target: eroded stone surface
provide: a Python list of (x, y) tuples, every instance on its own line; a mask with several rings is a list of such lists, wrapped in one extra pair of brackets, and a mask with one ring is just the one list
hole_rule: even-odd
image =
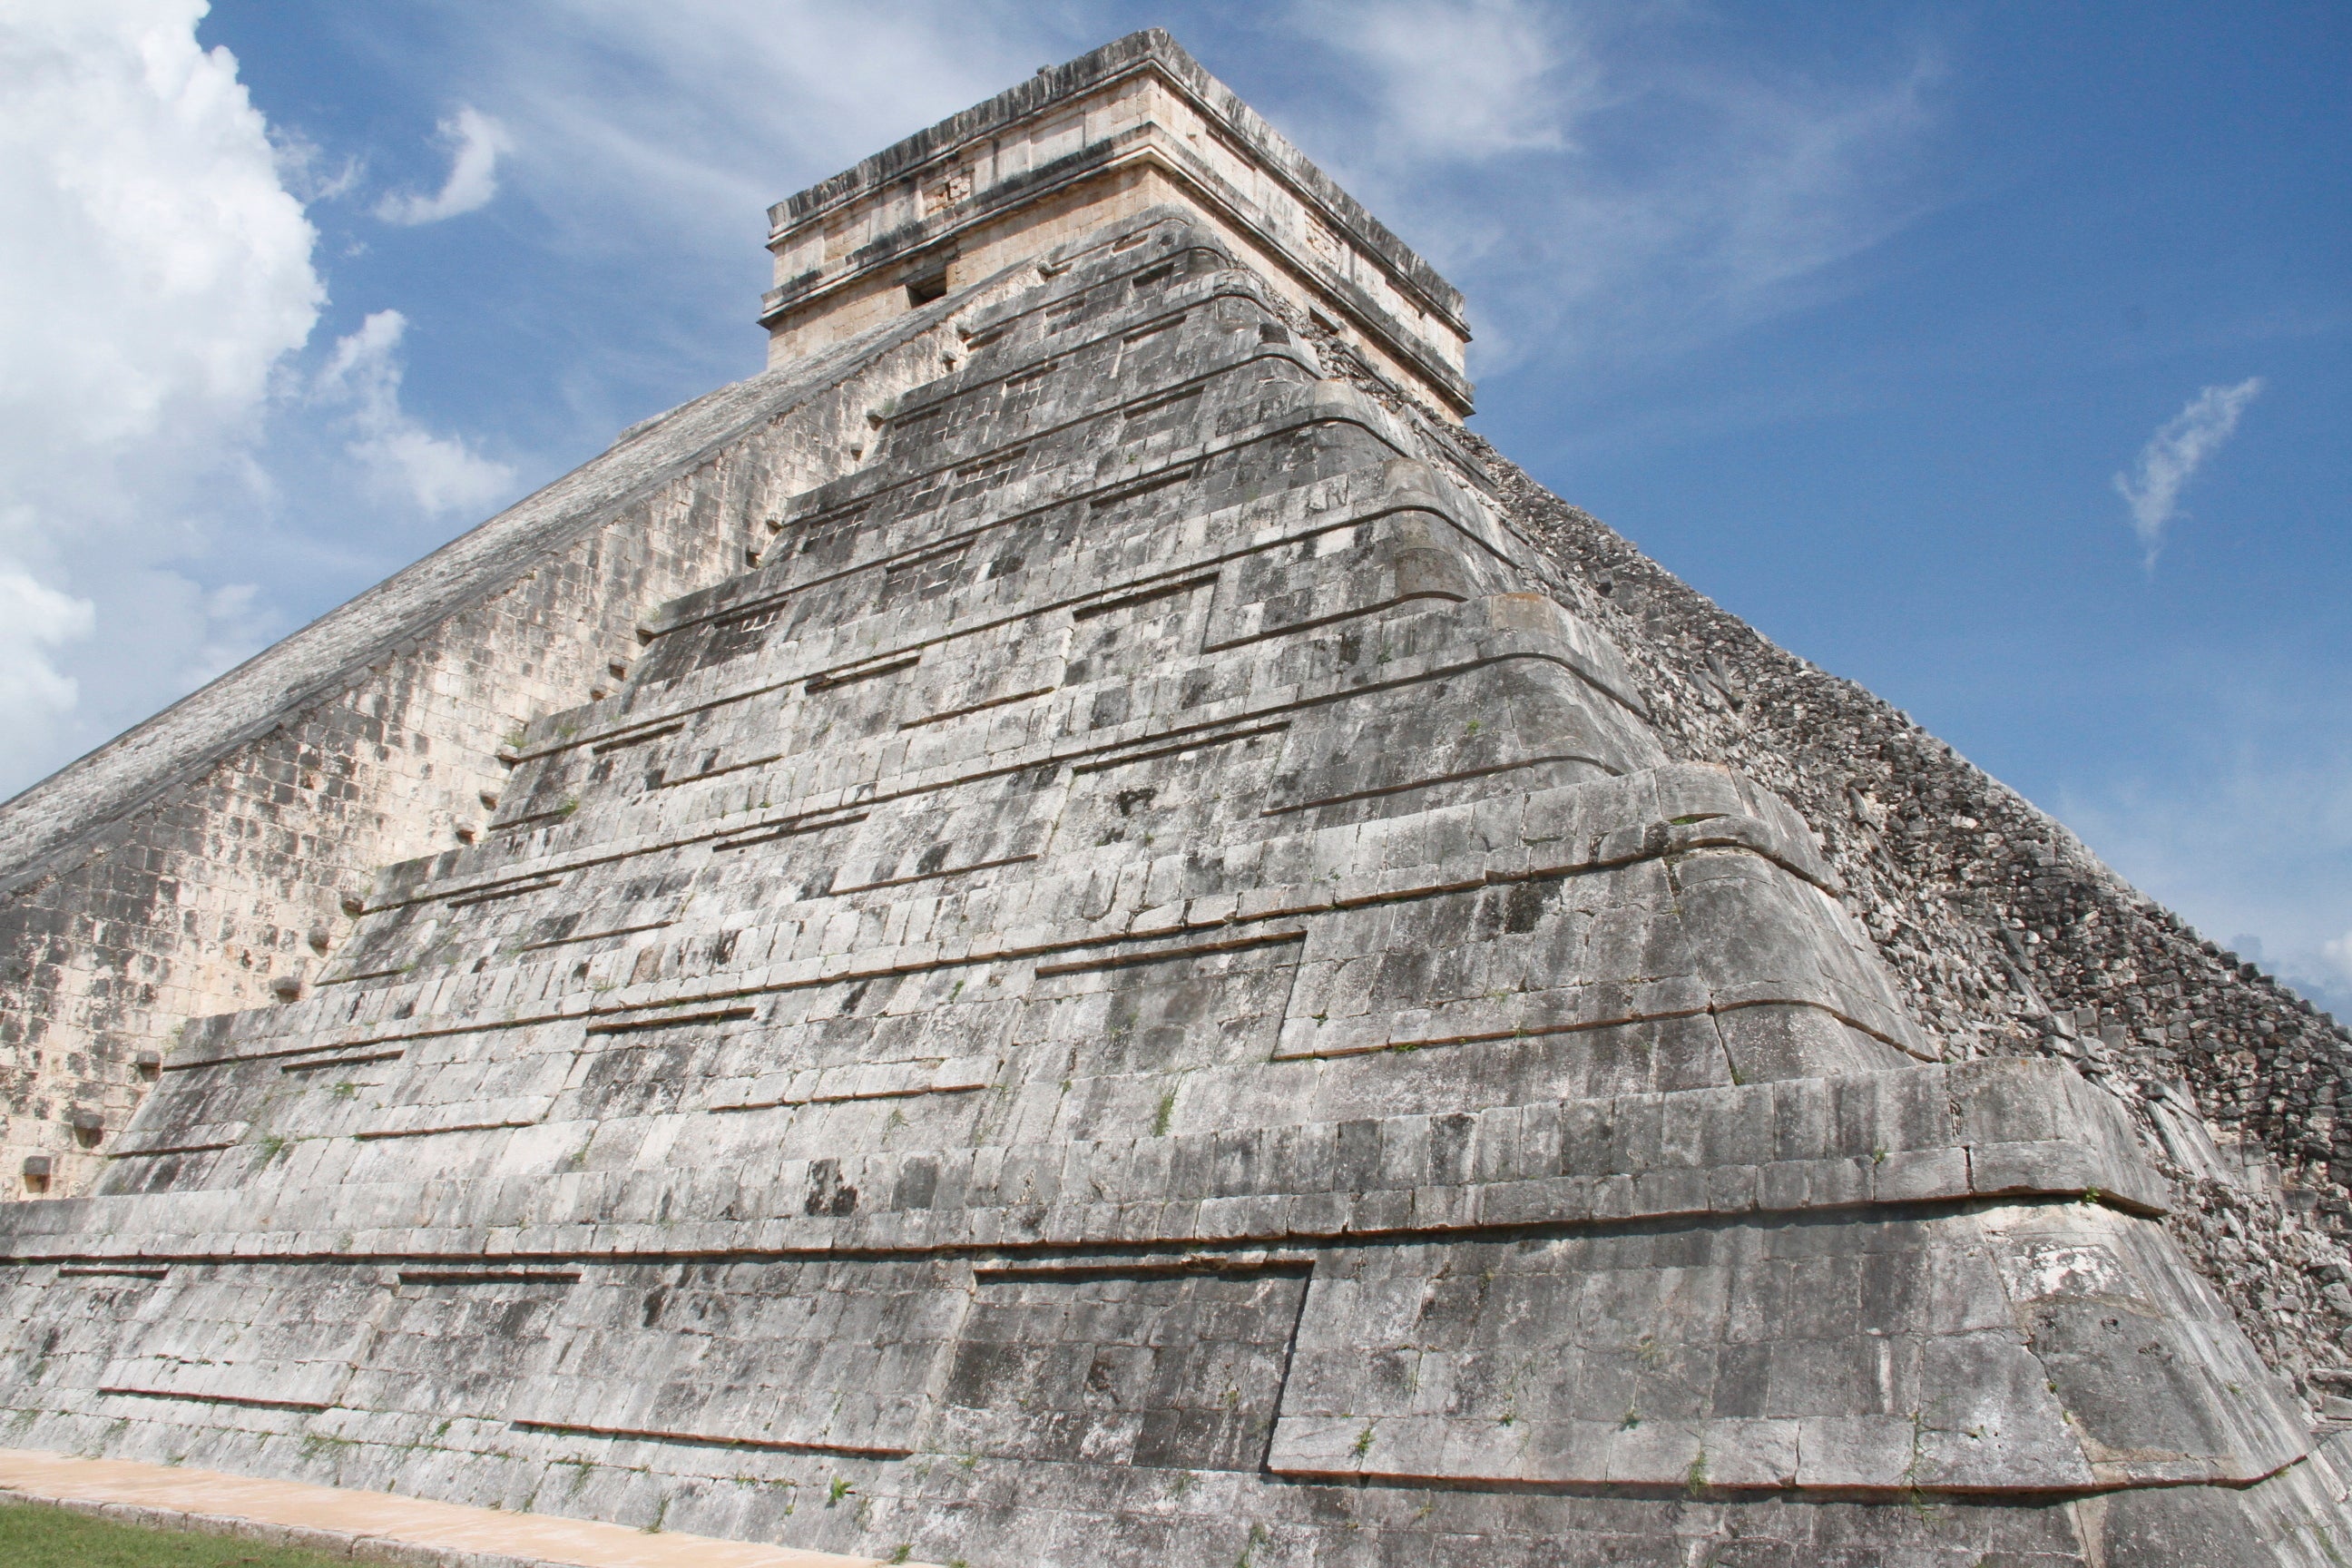
[(190, 1027), (91, 1196), (0, 1212), (11, 1439), (853, 1552), (980, 1563), (1691, 1561), (2151, 1563), (2234, 1516), (2281, 1561), (2318, 1561), (2339, 1528), (2343, 1487), (2296, 1405), (2163, 1227), (2183, 1188), (2148, 1163), (2126, 1104), (2064, 1060), (1995, 1060), (1921, 1016), (1849, 907), (1850, 879), (1804, 816), (1739, 771), (1676, 758), (1643, 666), (1574, 602), (1477, 451), (1442, 421), (1334, 374), (1280, 294), (1190, 211), (1155, 208), (1103, 227), (843, 355), (827, 406), (885, 384), (875, 344), (916, 344), (945, 372), (868, 404), (847, 469), (773, 505), (739, 573), (638, 611), (626, 682), (503, 738), (497, 807), (474, 840), (383, 869), (331, 962), (281, 1004)]

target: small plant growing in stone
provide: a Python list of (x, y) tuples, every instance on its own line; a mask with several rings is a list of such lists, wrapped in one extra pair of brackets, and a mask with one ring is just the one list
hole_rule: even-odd
[(827, 1509), (836, 1506), (842, 1499), (855, 1490), (854, 1486), (844, 1478), (836, 1476), (830, 1483), (826, 1503)]
[(1352, 1447), (1354, 1455), (1360, 1459), (1369, 1452), (1374, 1439), (1374, 1425), (1368, 1422), (1354, 1441)]

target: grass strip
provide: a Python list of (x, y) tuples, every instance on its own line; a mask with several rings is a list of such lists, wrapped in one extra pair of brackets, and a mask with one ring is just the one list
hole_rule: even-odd
[(347, 1568), (350, 1562), (303, 1550), (273, 1547), (238, 1537), (183, 1531), (148, 1529), (121, 1523), (46, 1504), (0, 1504), (0, 1563), (10, 1568), (325, 1568), (340, 1561)]

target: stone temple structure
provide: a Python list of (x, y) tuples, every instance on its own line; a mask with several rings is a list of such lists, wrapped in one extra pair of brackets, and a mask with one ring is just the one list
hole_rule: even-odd
[(1460, 296), (1161, 34), (1145, 32), (1047, 72), (775, 208), (771, 369), (625, 434), (614, 450), (6, 806), (9, 1175), (33, 1189), (0, 1213), (0, 1439), (942, 1564), (2163, 1565), (2340, 1563), (2352, 1543), (2335, 1338), (2352, 1315), (2333, 1138), (2342, 1033), (2116, 881), (2067, 836), (1877, 703), (1764, 645), (1470, 436)]

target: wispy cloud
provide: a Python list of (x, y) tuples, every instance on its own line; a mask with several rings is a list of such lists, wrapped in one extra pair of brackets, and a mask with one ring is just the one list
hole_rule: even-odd
[(336, 200), (350, 193), (358, 184), (365, 171), (365, 160), (350, 154), (330, 168), (331, 159), (316, 141), (298, 129), (274, 124), (268, 127), (268, 140), (275, 154), (278, 172), (285, 189), (304, 204)]
[(2198, 470), (2232, 436), (2245, 405), (2263, 388), (2261, 377), (2252, 377), (2232, 386), (2208, 385), (2150, 438), (2129, 472), (2114, 475), (2113, 485), (2130, 508), (2133, 528), (2144, 550), (2146, 565), (2152, 570), (2168, 527), (2178, 513), (2180, 493)]
[(498, 187), (498, 165), (501, 155), (513, 150), (513, 142), (502, 122), (470, 107), (465, 107), (437, 127), (440, 139), (453, 146), (451, 168), (440, 190), (429, 195), (415, 193), (396, 193), (386, 196), (375, 208), (377, 217), (394, 225), (415, 226), (437, 222), (482, 208), (494, 197)]
[(0, 563), (0, 713), (20, 721), (28, 718), (53, 719), (69, 712), (79, 699), (79, 681), (55, 668), (50, 656), (59, 646), (88, 637), (95, 623), (95, 605), (88, 599), (75, 597), (43, 584), (24, 570)]
[(1097, 25), (1013, 0), (912, 0), (864, 9), (810, 0), (523, 0), (520, 5), (467, 12), (464, 48), (477, 102), (488, 102), (516, 132), (515, 175), (553, 224), (583, 227), (600, 249), (628, 243), (634, 234), (658, 235), (666, 255), (699, 241), (733, 262), (766, 205), (1066, 55), (1076, 36)]
[(2169, 729), (2159, 750), (2163, 763), (2134, 768), (2084, 754), (2077, 780), (2061, 784), (2049, 805), (2119, 872), (2198, 925), (2352, 1022), (2352, 912), (2345, 891), (2352, 886), (2352, 694), (2301, 652), (2220, 656), (2206, 651), (2171, 662), (2152, 679), (2164, 689)]
[(1315, 96), (1277, 108), (1276, 120), (1470, 293), (1477, 311), (1477, 373), (1484, 376), (1538, 357), (1555, 367), (1669, 354), (1806, 302), (1830, 267), (1885, 239), (1927, 206), (1908, 184), (1916, 148), (1934, 118), (1928, 93), (1940, 70), (1934, 51), (1922, 47), (1841, 82), (1779, 73), (1720, 47), (1704, 6), (1541, 5), (1519, 0), (1356, 5), (1296, 0), (1280, 25), (1345, 61), (1345, 68), (1318, 73)]
[(2332, 973), (2329, 977), (2339, 993), (2352, 996), (2352, 930), (2323, 943), (2321, 948), (2322, 958)]
[(1565, 17), (1511, 0), (1465, 0), (1438, 5), (1393, 0), (1340, 5), (1333, 0), (1309, 0), (1293, 11), (1293, 24), (1320, 37), (1370, 74), (1383, 110), (1381, 131), (1393, 146), (1423, 157), (1481, 159), (1516, 151), (1563, 149), (1573, 107), (1594, 85), (1591, 58), (1569, 33)]
[(369, 314), (358, 331), (341, 338), (314, 383), (313, 396), (325, 405), (344, 408), (352, 437), (346, 449), (398, 494), (430, 514), (481, 507), (506, 496), (517, 478), (510, 466), (478, 456), (462, 438), (435, 436), (402, 409), (399, 395), (403, 372), (399, 348), (408, 322), (399, 310), (386, 310)]

